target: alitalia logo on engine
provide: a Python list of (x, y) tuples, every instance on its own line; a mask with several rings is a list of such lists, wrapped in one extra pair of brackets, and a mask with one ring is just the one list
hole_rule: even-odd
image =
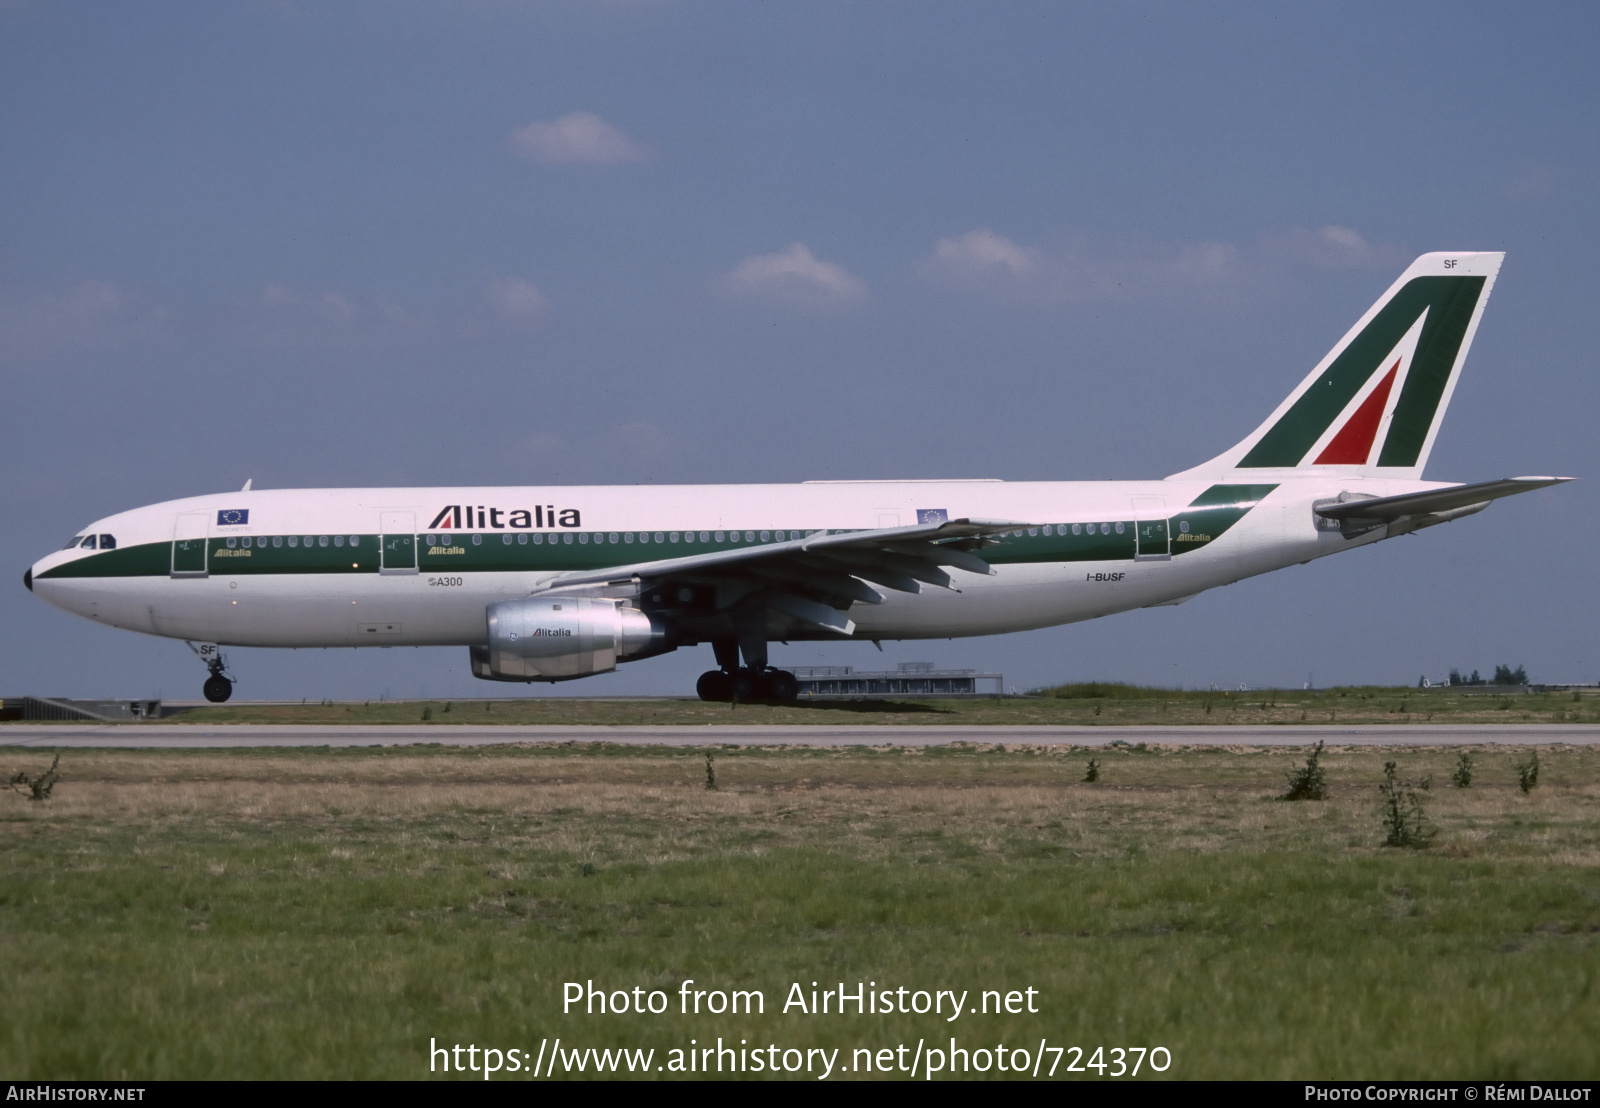
[(474, 530), (503, 529), (524, 530), (554, 528), (581, 528), (581, 517), (579, 509), (557, 509), (552, 505), (536, 505), (532, 510), (524, 509), (508, 510), (492, 506), (459, 504), (444, 506), (428, 526), (428, 530), (454, 529), (459, 530)]
[[(573, 633), (570, 628), (537, 628), (525, 637), (572, 637)], [(510, 641), (516, 641), (519, 637), (517, 632), (511, 632), (508, 637)]]

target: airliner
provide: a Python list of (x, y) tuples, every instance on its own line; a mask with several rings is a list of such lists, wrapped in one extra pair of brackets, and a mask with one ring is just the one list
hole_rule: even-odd
[(717, 666), (700, 677), (696, 690), (705, 700), (789, 701), (798, 694), (795, 676), (768, 663), (769, 642), (910, 639), (989, 635), (1064, 624), (1145, 607), (1179, 604), (1208, 589), (1480, 512), (1492, 500), (1569, 480), (1526, 476), (1467, 485), (1420, 479), (1504, 255), (1496, 252), (1446, 253), (1420, 256), (1253, 433), (1210, 461), (1160, 480), (1089, 482), (967, 480), (819, 481), (791, 485), (467, 487), (235, 491), (173, 500), (100, 519), (25, 572), (24, 585), (57, 607), (103, 624), (187, 641), (208, 668), (204, 696), (225, 702), (234, 688), (222, 647), (465, 646), (476, 677), (507, 682), (559, 682), (613, 671), (618, 665), (709, 642)]

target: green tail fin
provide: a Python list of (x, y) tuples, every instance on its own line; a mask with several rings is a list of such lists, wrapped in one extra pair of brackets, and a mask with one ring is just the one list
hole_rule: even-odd
[(1425, 254), (1419, 257), (1261, 426), (1229, 451), (1185, 474), (1200, 475), (1235, 470), (1330, 469), (1373, 476), (1420, 477), (1501, 263), (1503, 252)]

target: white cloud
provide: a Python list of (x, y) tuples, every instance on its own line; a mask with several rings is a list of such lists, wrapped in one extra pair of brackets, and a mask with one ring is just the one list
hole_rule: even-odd
[(654, 151), (592, 113), (579, 110), (549, 121), (535, 121), (513, 131), (507, 140), (511, 150), (520, 156), (546, 164), (587, 165), (619, 165), (651, 160)]
[(256, 296), (222, 302), (191, 314), (184, 322), (184, 333), (249, 348), (328, 348), (353, 350), (413, 343), (433, 335), (438, 326), (429, 316), (412, 314), (391, 301), (328, 290), (304, 292), (280, 283), (264, 285)]
[(686, 451), (684, 441), (648, 421), (637, 421), (612, 426), (603, 438), (602, 446), (606, 455), (624, 460), (635, 466), (653, 465), (673, 461)]
[(549, 311), (549, 303), (545, 296), (533, 283), (517, 277), (502, 277), (489, 281), (484, 290), (484, 299), (502, 320), (526, 326), (534, 326), (543, 322)]
[(1330, 225), (1315, 230), (1295, 229), (1270, 234), (1245, 247), (1215, 240), (1190, 243), (1097, 242), (1081, 236), (1026, 247), (984, 227), (940, 240), (916, 268), (924, 279), (947, 290), (1018, 303), (1067, 304), (1131, 298), (1177, 291), (1227, 297), (1308, 269), (1380, 269), (1405, 263), (1407, 256), (1396, 248), (1375, 246), (1349, 228)]
[(1336, 225), (1328, 225), (1315, 230), (1294, 229), (1265, 236), (1258, 244), (1264, 258), (1321, 269), (1374, 269), (1387, 267), (1411, 260), (1395, 248), (1373, 245), (1353, 229)]
[(87, 279), (58, 293), (29, 289), (0, 289), (0, 364), (47, 360), (74, 350), (101, 349), (154, 338), (165, 330), (170, 318), (161, 306), (137, 298), (111, 282)]
[(1524, 199), (1542, 196), (1550, 193), (1561, 175), (1561, 171), (1557, 167), (1544, 164), (1531, 164), (1519, 175), (1506, 183), (1500, 190), (1502, 196), (1512, 199)]
[(937, 242), (931, 264), (950, 272), (972, 272), (1001, 271), (1020, 278), (1031, 276), (1038, 268), (1038, 251), (1024, 248), (989, 229), (977, 229), (953, 238), (944, 238)]
[(529, 456), (536, 456), (552, 453), (560, 450), (565, 444), (563, 437), (553, 432), (537, 432), (522, 439), (517, 445), (517, 449), (523, 454)]
[(356, 335), (380, 334), (402, 329), (409, 333), (421, 327), (422, 323), (391, 302), (380, 300), (357, 300), (338, 292), (300, 293), (279, 283), (264, 286), (256, 303), (238, 305), (233, 313), (242, 325), (263, 335), (284, 339), (302, 339), (322, 337), (350, 338)]
[(821, 261), (803, 244), (795, 243), (781, 251), (747, 257), (717, 282), (718, 291), (728, 297), (809, 310), (831, 310), (858, 306), (870, 298), (866, 284), (837, 264)]

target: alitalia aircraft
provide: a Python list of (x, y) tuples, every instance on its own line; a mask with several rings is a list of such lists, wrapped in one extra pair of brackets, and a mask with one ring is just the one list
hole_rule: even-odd
[(1566, 478), (1526, 477), (1462, 485), (1420, 479), (1503, 257), (1501, 253), (1434, 253), (1419, 257), (1253, 434), (1210, 461), (1158, 481), (1012, 483), (992, 480), (824, 481), (790, 485), (408, 488), (242, 491), (169, 501), (100, 519), (28, 569), (23, 582), (46, 601), (102, 624), (189, 641), (209, 668), (206, 698), (226, 701), (233, 688), (220, 647), (465, 646), (477, 677), (512, 682), (559, 681), (609, 672), (622, 663), (708, 642), (718, 664), (697, 683), (704, 699), (787, 700), (797, 695), (794, 675), (768, 665), (769, 641), (946, 638), (1034, 629), (1185, 600), (1207, 589), (1473, 514), (1497, 498), (1558, 483)]

